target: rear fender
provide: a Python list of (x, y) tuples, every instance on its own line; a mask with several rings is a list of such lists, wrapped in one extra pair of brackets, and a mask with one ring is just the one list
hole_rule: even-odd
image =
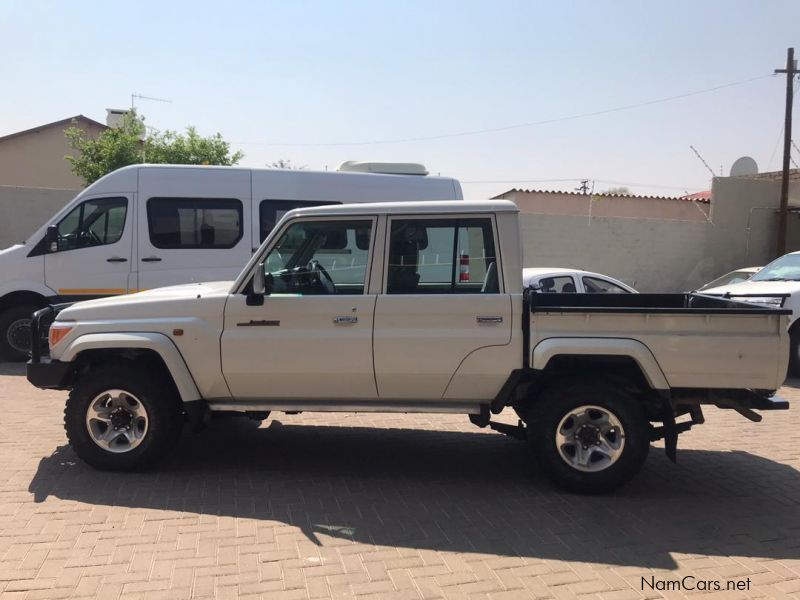
[(539, 342), (532, 350), (531, 363), (532, 368), (538, 370), (544, 370), (554, 357), (563, 355), (578, 356), (613, 356), (628, 357), (636, 362), (650, 387), (656, 390), (669, 390), (670, 388), (665, 376), (652, 353), (644, 344), (636, 340), (624, 338), (549, 338)]

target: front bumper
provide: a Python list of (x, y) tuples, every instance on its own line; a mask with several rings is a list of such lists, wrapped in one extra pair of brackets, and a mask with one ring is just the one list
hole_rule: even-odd
[(27, 363), (27, 378), (30, 383), (37, 387), (44, 389), (68, 389), (74, 365), (68, 362), (63, 362), (44, 357), (42, 357), (37, 361), (32, 360)]

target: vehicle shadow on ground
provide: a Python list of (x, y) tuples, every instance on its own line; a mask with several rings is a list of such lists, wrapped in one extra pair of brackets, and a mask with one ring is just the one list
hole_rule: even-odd
[(276, 521), (298, 527), (316, 544), (332, 536), (369, 544), (672, 569), (677, 566), (670, 553), (800, 559), (800, 473), (792, 467), (744, 452), (682, 450), (675, 466), (655, 446), (642, 473), (633, 483), (611, 495), (590, 497), (568, 494), (555, 488), (529, 467), (524, 443), (496, 434), (374, 428), (285, 425), (275, 420), (261, 429), (241, 423), (213, 424), (214, 430), (195, 435), (185, 435), (176, 452), (154, 472), (125, 474), (97, 472), (79, 461), (67, 445), (41, 461), (28, 489), (39, 503), (51, 496), (83, 503), (181, 511)]

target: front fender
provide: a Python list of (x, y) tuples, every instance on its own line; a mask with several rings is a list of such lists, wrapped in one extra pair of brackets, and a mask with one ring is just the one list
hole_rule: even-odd
[(19, 292), (36, 294), (46, 298), (52, 298), (58, 295), (56, 292), (41, 282), (30, 280), (13, 280), (0, 283), (0, 299), (10, 294)]
[(637, 340), (625, 338), (548, 338), (541, 341), (532, 349), (531, 367), (538, 370), (545, 369), (552, 358), (559, 355), (588, 356), (619, 356), (632, 358), (638, 365), (652, 389), (665, 390), (671, 389), (665, 376), (649, 348)]
[(163, 360), (173, 379), (183, 402), (188, 402), (201, 399), (201, 396), (187, 366), (175, 344), (165, 334), (148, 332), (130, 332), (128, 333), (96, 333), (79, 336), (70, 343), (57, 359), (63, 362), (73, 362), (82, 351), (100, 349), (147, 349), (155, 351)]

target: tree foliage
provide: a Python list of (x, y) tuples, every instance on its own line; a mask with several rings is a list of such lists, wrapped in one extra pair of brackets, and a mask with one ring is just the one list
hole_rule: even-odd
[(132, 111), (126, 114), (120, 127), (106, 129), (95, 139), (87, 136), (86, 132), (74, 124), (64, 131), (71, 148), (76, 151), (76, 156), (66, 155), (66, 159), (70, 164), (72, 172), (83, 179), (87, 186), (106, 174), (121, 167), (142, 162), (142, 141), (145, 131), (144, 122)]
[(617, 187), (613, 187), (606, 190), (601, 193), (611, 195), (621, 195), (619, 196), (627, 195), (631, 195), (631, 192), (629, 188), (624, 186)]
[(236, 165), (244, 155), (240, 152), (231, 153), (230, 146), (219, 133), (205, 137), (198, 134), (195, 127), (188, 126), (184, 135), (170, 130), (163, 132), (153, 130), (148, 132), (141, 117), (132, 110), (125, 114), (121, 126), (106, 129), (95, 139), (87, 136), (86, 132), (74, 124), (64, 132), (72, 149), (76, 151), (76, 156), (66, 156), (73, 173), (83, 179), (87, 186), (111, 171), (128, 165), (144, 163), (157, 164)]
[(299, 166), (292, 163), (291, 159), (282, 159), (282, 158), (275, 161), (266, 164), (267, 167), (273, 169), (303, 170), (306, 169), (306, 165)]

